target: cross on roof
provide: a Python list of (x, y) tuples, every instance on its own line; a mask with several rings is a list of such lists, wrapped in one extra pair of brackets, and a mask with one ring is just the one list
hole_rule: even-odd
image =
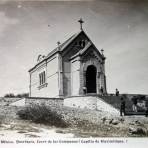
[(83, 30), (82, 25), (84, 22), (82, 19), (81, 17), (80, 20), (77, 21), (80, 23), (80, 29)]

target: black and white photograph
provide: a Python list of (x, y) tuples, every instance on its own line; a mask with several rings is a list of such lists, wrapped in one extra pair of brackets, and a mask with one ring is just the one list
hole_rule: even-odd
[[(24, 0), (2, 0), (0, 3), (0, 98), (0, 145), (4, 143), (14, 143), (8, 138), (17, 138), (16, 143), (28, 143), (20, 140), (22, 138), (30, 139), (55, 138), (73, 139), (82, 138), (82, 143), (87, 143), (85, 139), (89, 138), (93, 139), (100, 138), (117, 138), (118, 142), (124, 143), (121, 138), (143, 138), (147, 141), (148, 133), (148, 0), (88, 0), (62, 1), (38, 0), (34, 1)], [(104, 144), (110, 141), (104, 140)], [(27, 141), (31, 143), (35, 141)]]

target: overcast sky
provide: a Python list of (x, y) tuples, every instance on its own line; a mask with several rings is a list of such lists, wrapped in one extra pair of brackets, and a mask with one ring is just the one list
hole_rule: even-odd
[(105, 50), (105, 56), (107, 57), (106, 64), (107, 88), (109, 92), (114, 92), (117, 87), (121, 93), (141, 93), (148, 94), (148, 3), (143, 1), (125, 0), (97, 0), (97, 2), (93, 1), (87, 2), (16, 2), (0, 2), (0, 80), (0, 96), (11, 92), (16, 94), (30, 91), (29, 90), (29, 77), (28, 70), (36, 63), (38, 54), (42, 54), (46, 55), (57, 46), (57, 41), (62, 42), (81, 29), (77, 21), (81, 16), (85, 22), (83, 26), (84, 30), (99, 50), (102, 48)]

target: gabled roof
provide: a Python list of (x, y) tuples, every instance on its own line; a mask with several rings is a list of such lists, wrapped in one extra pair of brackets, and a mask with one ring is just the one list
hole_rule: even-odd
[[(82, 56), (91, 46), (93, 46), (96, 52), (100, 55), (100, 52), (98, 50), (90, 40), (83, 49), (79, 50), (79, 52), (78, 52), (74, 55), (71, 57), (70, 56), (70, 60), (71, 60), (78, 56)], [(104, 55), (101, 55), (102, 59), (105, 59)]]
[(82, 32), (84, 32), (82, 30), (80, 31), (77, 33), (76, 33), (66, 40), (66, 41), (59, 45), (59, 47), (57, 47), (53, 50), (46, 56), (45, 57), (43, 60), (38, 63), (32, 68), (28, 71), (30, 72), (31, 71), (37, 66), (41, 63), (43, 62), (53, 55), (59, 51), (63, 51), (76, 37)]
[(57, 47), (48, 54), (47, 57), (50, 57), (51, 56), (58, 51), (63, 51), (75, 38), (83, 31), (78, 31), (80, 32), (76, 33), (66, 40), (66, 41), (59, 45), (59, 47)]
[[(77, 38), (75, 37), (78, 37), (81, 33), (85, 33), (83, 34), (88, 38), (90, 42), (89, 43), (89, 47), (91, 45), (97, 49), (94, 44), (93, 44), (89, 38), (83, 30), (82, 30), (78, 32), (73, 35), (68, 39), (66, 41), (59, 45), (59, 47), (57, 47), (49, 53), (46, 57), (47, 58), (51, 56), (57, 52), (59, 51), (63, 51), (70, 43), (72, 43), (73, 40)], [(97, 52), (101, 55), (99, 56), (102, 56), (99, 51)], [(88, 47), (84, 48), (84, 51), (86, 48)]]
[(72, 59), (83, 54), (92, 44), (91, 42), (88, 42), (86, 46), (74, 55), (71, 57), (69, 58)]
[[(74, 38), (75, 40), (81, 33), (85, 33), (84, 34), (90, 41), (90, 43), (89, 48), (91, 46), (90, 45), (91, 45), (97, 49), (94, 44), (93, 44), (89, 38), (83, 30), (82, 30), (78, 32), (73, 35), (68, 39), (66, 41), (59, 45), (59, 47), (57, 47), (53, 50), (46, 56), (45, 57), (43, 60), (38, 63), (32, 68), (28, 71), (30, 72), (31, 71), (37, 66), (41, 63), (48, 59), (48, 58), (52, 56), (56, 53), (60, 51), (63, 51), (69, 44), (70, 46), (70, 42), (71, 44), (73, 40), (74, 42)], [(85, 52), (86, 48), (87, 48), (89, 47), (87, 47), (83, 49), (85, 50), (83, 51), (80, 52)], [(97, 52), (101, 55), (99, 56), (102, 56), (99, 51)]]

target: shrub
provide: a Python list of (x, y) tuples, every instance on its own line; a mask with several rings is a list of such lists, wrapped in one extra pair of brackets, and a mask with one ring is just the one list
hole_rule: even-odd
[(13, 98), (16, 96), (12, 93), (7, 93), (9, 94), (5, 94), (4, 97)]
[(30, 120), (36, 123), (40, 123), (47, 124), (52, 126), (61, 127), (68, 127), (68, 124), (63, 120), (62, 116), (55, 111), (52, 111), (51, 108), (43, 105), (39, 106), (40, 105), (36, 105), (32, 106), (26, 107), (25, 108), (17, 112), (18, 115), (21, 119)]
[(23, 93), (22, 94), (18, 94), (15, 96), (21, 98), (25, 97), (29, 97), (29, 93)]

